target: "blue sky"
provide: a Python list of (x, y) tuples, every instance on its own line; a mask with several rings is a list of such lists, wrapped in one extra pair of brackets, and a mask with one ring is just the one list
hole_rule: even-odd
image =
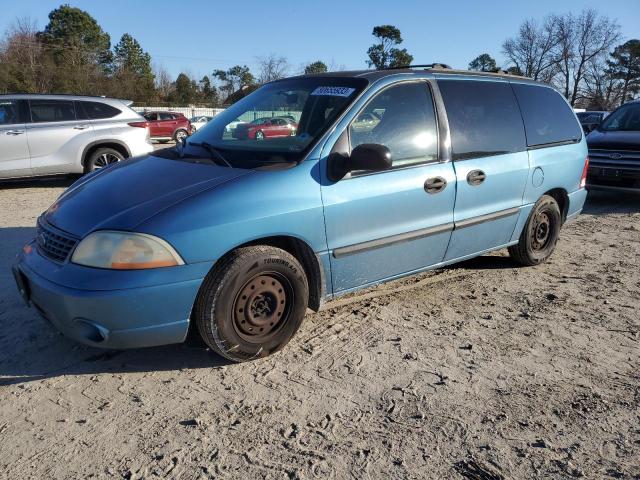
[[(329, 64), (351, 68), (365, 68), (366, 49), (373, 43), (372, 27), (381, 24), (393, 24), (400, 28), (405, 41), (403, 45), (413, 54), (415, 63), (445, 62), (455, 67), (465, 68), (471, 59), (483, 52), (491, 53), (502, 64), (501, 45), (505, 38), (514, 34), (522, 20), (529, 17), (542, 19), (548, 13), (575, 12), (590, 7), (617, 20), (625, 38), (640, 37), (640, 0), (542, 0), (528, 1), (506, 0), (452, 0), (446, 1), (390, 0), (370, 0), (365, 2), (284, 0), (229, 0), (222, 2), (195, 0), (180, 1), (68, 0), (70, 4), (88, 11), (110, 35), (114, 44), (125, 31), (132, 34), (152, 56), (154, 63), (164, 65), (174, 77), (183, 70), (198, 78), (216, 69), (224, 69), (236, 64), (247, 64), (254, 69), (257, 57), (274, 53), (287, 57), (295, 74), (303, 64), (319, 59)], [(48, 12), (62, 4), (61, 0), (0, 0), (0, 33), (4, 31), (16, 17), (30, 16), (42, 28), (46, 25)]]

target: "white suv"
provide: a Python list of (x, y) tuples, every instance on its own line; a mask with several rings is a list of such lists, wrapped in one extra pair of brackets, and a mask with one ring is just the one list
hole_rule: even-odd
[(145, 154), (153, 150), (149, 137), (149, 132), (145, 119), (132, 110), (125, 101), (107, 98), (64, 95), (13, 94), (0, 96), (0, 179), (60, 174), (87, 173), (126, 158)]

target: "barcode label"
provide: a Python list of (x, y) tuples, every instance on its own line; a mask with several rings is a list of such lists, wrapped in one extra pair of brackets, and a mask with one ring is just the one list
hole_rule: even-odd
[(310, 94), (313, 96), (330, 96), (347, 97), (351, 95), (355, 90), (355, 88), (334, 86), (322, 86), (317, 88)]

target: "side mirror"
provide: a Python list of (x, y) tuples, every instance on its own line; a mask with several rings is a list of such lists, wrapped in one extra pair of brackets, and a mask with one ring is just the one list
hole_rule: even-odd
[(391, 168), (392, 164), (391, 152), (386, 146), (378, 144), (362, 144), (353, 149), (350, 156), (344, 159), (343, 169), (345, 170), (345, 174), (352, 171), (379, 171)]
[(392, 164), (391, 152), (387, 147), (379, 144), (361, 144), (352, 150), (351, 155), (335, 152), (330, 154), (329, 159), (329, 176), (331, 180), (336, 181), (341, 179), (348, 173), (352, 171), (379, 171), (391, 168)]

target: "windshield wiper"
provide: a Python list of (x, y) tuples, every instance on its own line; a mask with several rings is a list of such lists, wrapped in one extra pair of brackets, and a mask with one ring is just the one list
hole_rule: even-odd
[(200, 147), (204, 149), (209, 153), (212, 160), (219, 160), (216, 163), (220, 164), (220, 162), (229, 168), (233, 168), (232, 164), (214, 147), (210, 143), (206, 142), (196, 143), (188, 142), (188, 145)]

